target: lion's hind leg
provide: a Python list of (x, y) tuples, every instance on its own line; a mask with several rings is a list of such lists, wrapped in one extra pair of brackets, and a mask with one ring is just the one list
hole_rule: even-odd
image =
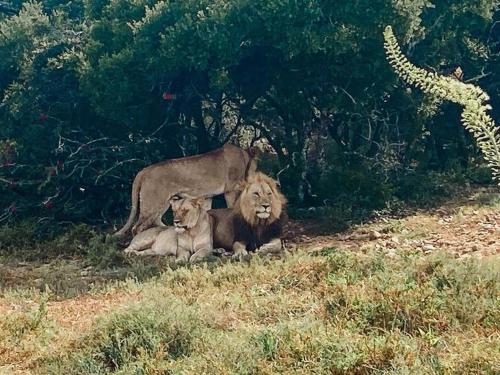
[(153, 255), (172, 256), (176, 256), (177, 252), (178, 243), (177, 242), (177, 234), (173, 227), (168, 227), (159, 234), (157, 239), (153, 245), (150, 254)]
[(144, 249), (139, 251), (135, 250), (126, 250), (126, 253), (129, 254), (139, 255), (141, 256), (152, 255), (152, 249), (150, 248), (146, 249)]
[(199, 262), (200, 261), (209, 256), (213, 254), (213, 249), (209, 248), (202, 248), (190, 256), (189, 261), (191, 263)]
[(132, 233), (135, 235), (139, 234), (146, 230), (150, 228), (154, 225), (156, 220), (156, 216), (146, 216), (141, 214), (138, 219), (136, 223), (132, 228)]
[(159, 234), (165, 229), (160, 227), (154, 227), (140, 233), (134, 237), (128, 247), (124, 249), (124, 253), (128, 254), (129, 253), (136, 253), (143, 250), (150, 249), (154, 244)]

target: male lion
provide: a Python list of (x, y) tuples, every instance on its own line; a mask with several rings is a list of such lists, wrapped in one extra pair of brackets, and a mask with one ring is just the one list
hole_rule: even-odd
[(223, 248), (233, 252), (233, 257), (241, 257), (252, 251), (263, 254), (274, 254), (282, 251), (282, 243), (281, 239), (282, 227), (286, 219), (284, 208), (287, 199), (279, 192), (276, 181), (260, 172), (250, 176), (239, 185), (240, 194), (233, 209), (214, 209), (209, 211), (209, 215), (214, 218), (214, 246)]
[(255, 154), (253, 150), (244, 150), (229, 143), (220, 148), (208, 153), (182, 158), (169, 160), (154, 164), (141, 170), (134, 179), (132, 190), (132, 205), (129, 217), (125, 225), (114, 235), (123, 237), (133, 225), (132, 232), (136, 234), (154, 225), (162, 226), (161, 218), (163, 214), (169, 207), (169, 200), (176, 194), (182, 194), (193, 197), (211, 197), (224, 193), (228, 207), (232, 207), (237, 197), (235, 187), (238, 181), (255, 172), (256, 166)]
[(187, 198), (179, 199), (175, 196), (170, 202), (174, 215), (174, 227), (156, 227), (145, 230), (134, 237), (131, 243), (123, 252), (141, 255), (166, 255), (175, 256), (177, 261), (194, 262), (201, 260), (213, 252), (212, 230), (213, 224), (213, 220), (204, 208), (205, 198)]

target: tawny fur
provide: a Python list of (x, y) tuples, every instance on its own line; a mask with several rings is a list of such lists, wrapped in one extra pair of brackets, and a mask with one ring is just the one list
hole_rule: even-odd
[[(273, 194), (269, 201), (271, 204), (271, 215), (267, 220), (270, 224), (279, 218), (287, 201), (284, 195), (279, 190), (276, 181), (270, 177), (260, 172), (259, 172), (250, 176), (244, 181), (238, 184), (237, 188), (241, 193), (239, 198), (235, 205), (234, 210), (242, 215), (247, 222), (253, 226), (257, 225), (260, 221), (256, 214), (256, 206), (259, 202), (253, 201), (249, 190), (251, 186), (257, 185), (262, 189), (263, 184), (269, 186)], [(267, 201), (264, 196), (263, 201)]]
[[(248, 244), (244, 241), (236, 239), (238, 230), (237, 225), (241, 225), (242, 221), (237, 218), (242, 218), (245, 222), (251, 226), (254, 234), (263, 233), (272, 225), (278, 226), (281, 233), (281, 219), (284, 215), (284, 207), (286, 204), (286, 199), (283, 194), (279, 191), (276, 181), (269, 177), (261, 173), (255, 173), (237, 186), (241, 193), (233, 209), (218, 209), (210, 210), (209, 213), (214, 219), (214, 246), (224, 248), (233, 252), (235, 256), (246, 255)], [(268, 243), (263, 244), (255, 251), (266, 254), (282, 252), (282, 243), (279, 235), (274, 238), (269, 239)], [(258, 216), (262, 215), (265, 206), (269, 215), (266, 219)]]
[(254, 172), (256, 168), (255, 152), (241, 149), (233, 145), (227, 144), (223, 147), (205, 154), (182, 158), (169, 160), (152, 165), (140, 171), (135, 178), (132, 186), (131, 211), (126, 224), (114, 235), (123, 237), (131, 228), (134, 235), (155, 225), (161, 226), (161, 217), (169, 207), (169, 200), (176, 194), (182, 194), (193, 197), (210, 197), (224, 193), (228, 207), (232, 207), (237, 197), (236, 186), (238, 182)]
[(205, 203), (205, 199), (201, 198), (185, 198), (181, 199), (175, 199), (170, 201), (174, 212), (174, 226), (165, 228), (157, 227), (148, 229), (140, 233), (134, 237), (130, 245), (125, 249), (125, 253), (130, 253), (140, 255), (164, 255), (175, 256), (178, 261), (186, 261), (195, 262), (201, 260), (213, 252), (212, 229), (212, 219), (204, 208)]
[(159, 255), (176, 257), (177, 253), (177, 234), (174, 227), (152, 227), (136, 235), (132, 240), (128, 247), (124, 251), (125, 254), (149, 255)]

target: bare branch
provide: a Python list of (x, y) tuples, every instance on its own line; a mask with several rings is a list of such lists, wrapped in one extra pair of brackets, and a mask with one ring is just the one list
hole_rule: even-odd
[(143, 161), (143, 160), (135, 158), (134, 158), (126, 160), (116, 163), (116, 164), (110, 168), (109, 168), (102, 173), (98, 175), (94, 182), (96, 184), (97, 184), (99, 180), (113, 170), (123, 165), (123, 164), (135, 161)]
[(101, 141), (103, 141), (108, 139), (107, 137), (103, 137), (103, 138), (96, 139), (88, 142), (79, 146), (76, 151), (72, 152), (68, 157), (69, 158), (71, 158), (81, 151), (83, 148), (88, 146), (91, 144)]

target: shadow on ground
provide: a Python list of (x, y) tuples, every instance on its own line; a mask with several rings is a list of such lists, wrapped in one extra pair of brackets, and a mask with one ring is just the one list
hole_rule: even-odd
[[(491, 255), (500, 244), (496, 242), (495, 236), (498, 232), (500, 197), (497, 187), (466, 188), (455, 197), (430, 208), (405, 207), (395, 211), (372, 212), (371, 217), (353, 222), (339, 222), (333, 217), (322, 216), (320, 209), (315, 218), (313, 210), (308, 211), (307, 218), (289, 221), (285, 231), (285, 239), (287, 246), (292, 252), (299, 248), (304, 250), (317, 251), (326, 247), (337, 247), (363, 251), (370, 248), (380, 249), (389, 253), (401, 248), (413, 248), (428, 254), (438, 247), (454, 252), (461, 256), (473, 253)], [(29, 229), (22, 233), (25, 238), (8, 239), (6, 235), (16, 235), (15, 231), (3, 230), (0, 255), (0, 296), (8, 294), (28, 294), (32, 291), (50, 291), (51, 299), (61, 299), (72, 298), (80, 294), (103, 289), (117, 281), (131, 278), (141, 282), (155, 277), (167, 270), (186, 266), (174, 264), (170, 260), (159, 257), (125, 257), (121, 251), (122, 246), (112, 241), (107, 241), (102, 233), (89, 227), (76, 226), (65, 235), (49, 242), (32, 244)], [(207, 268), (218, 267), (229, 260), (215, 257), (206, 264)], [(446, 238), (447, 234), (456, 238)]]

